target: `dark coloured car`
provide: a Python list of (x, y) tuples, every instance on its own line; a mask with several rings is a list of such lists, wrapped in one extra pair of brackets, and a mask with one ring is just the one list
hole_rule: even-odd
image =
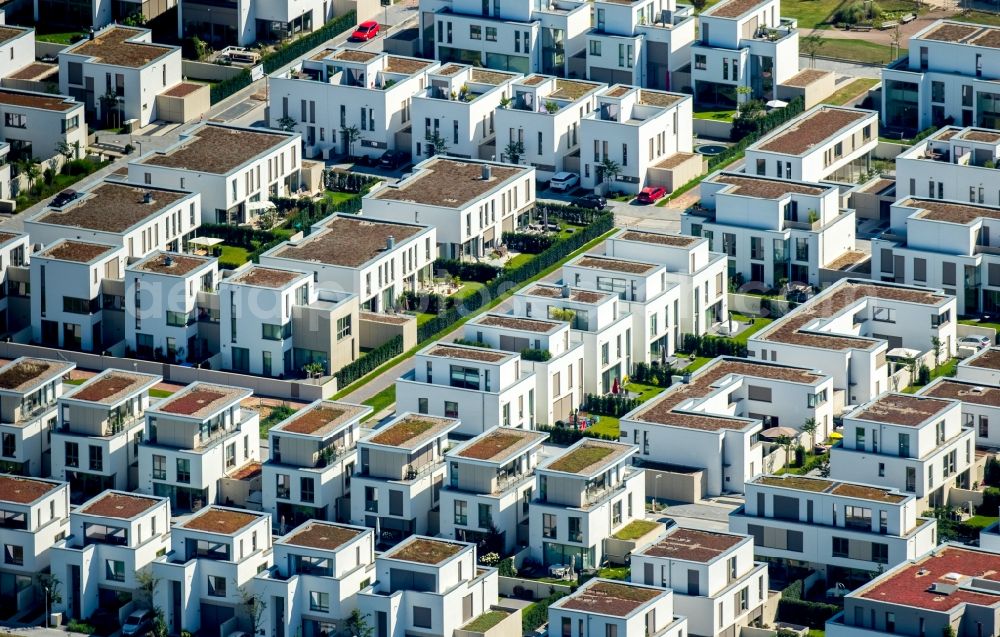
[(575, 206), (597, 210), (602, 210), (607, 207), (607, 200), (602, 196), (597, 194), (591, 193), (573, 199), (571, 203)]
[(62, 207), (80, 197), (80, 193), (74, 190), (64, 190), (56, 195), (53, 199), (50, 205), (54, 207)]
[(391, 150), (387, 150), (381, 157), (378, 164), (383, 168), (394, 169), (407, 165), (409, 162), (409, 156), (403, 152)]

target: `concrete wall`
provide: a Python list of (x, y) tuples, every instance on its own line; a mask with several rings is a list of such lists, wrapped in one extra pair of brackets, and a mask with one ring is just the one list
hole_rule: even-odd
[(177, 97), (160, 94), (156, 96), (157, 107), (159, 118), (169, 122), (184, 123), (200, 117), (208, 111), (211, 105), (210, 94), (210, 88), (207, 84), (183, 97)]
[(217, 81), (225, 80), (240, 74), (244, 70), (243, 67), (233, 66), (226, 66), (210, 63), (200, 62), (188, 60), (183, 60), (182, 65), (182, 73), (185, 78), (198, 80)]
[[(728, 293), (728, 300), (730, 311), (754, 315), (762, 315), (761, 308), (763, 297), (734, 293)], [(771, 298), (767, 299), (768, 305), (767, 316), (774, 318), (786, 315), (792, 308), (790, 303), (784, 300)]]
[(730, 139), (730, 135), (732, 128), (732, 122), (697, 118), (693, 118), (693, 131), (697, 136), (728, 141)]
[(454, 637), (477, 637), (481, 635), (488, 637), (520, 637), (523, 633), (522, 629), (521, 610), (519, 609), (513, 610), (508, 608), (490, 607), (510, 613), (507, 617), (485, 632), (473, 632), (457, 629), (453, 631)]
[[(645, 472), (647, 496), (658, 502), (662, 505), (665, 501), (689, 503), (696, 503), (702, 500), (707, 493), (707, 479), (704, 471), (696, 470), (689, 473), (672, 472), (648, 467)], [(657, 481), (657, 475), (663, 476)]]
[[(411, 316), (403, 323), (392, 323), (366, 318), (366, 314), (361, 314), (359, 320), (359, 345), (363, 348), (374, 348), (387, 342), (396, 336), (403, 336), (403, 351), (408, 351), (417, 345), (417, 321), (415, 316)], [(395, 315), (402, 318), (406, 315)]]
[(569, 580), (566, 585), (558, 584), (553, 584), (514, 577), (509, 577), (499, 576), (499, 595), (506, 597), (514, 597), (514, 586), (520, 586), (527, 590), (532, 591), (534, 595), (534, 599), (543, 599), (556, 592), (566, 594), (572, 592)]
[(400, 55), (410, 57), (419, 57), (421, 52), (419, 44), (419, 28), (410, 28), (399, 31), (391, 36), (385, 38), (383, 42), (383, 48), (384, 52), (396, 55)]
[(42, 41), (36, 39), (35, 44), (35, 55), (37, 59), (49, 55), (53, 57), (57, 57), (58, 53), (68, 48), (70, 45), (54, 43)]
[(835, 88), (835, 74), (831, 72), (803, 87), (796, 86), (778, 85), (776, 93), (777, 99), (789, 102), (795, 98), (801, 96), (804, 101), (804, 106), (806, 110), (820, 103), (834, 92)]
[(900, 154), (910, 148), (910, 146), (895, 142), (888, 142), (879, 140), (879, 141), (873, 153), (873, 158), (878, 159), (890, 160), (894, 159)]
[(672, 192), (697, 177), (705, 173), (707, 163), (702, 155), (696, 153), (691, 157), (670, 169), (651, 167), (648, 171), (648, 182), (655, 185), (661, 185), (666, 188), (668, 192)]

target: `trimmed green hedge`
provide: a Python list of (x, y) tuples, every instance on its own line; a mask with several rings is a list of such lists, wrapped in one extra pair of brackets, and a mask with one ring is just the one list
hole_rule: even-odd
[(403, 340), (402, 336), (397, 335), (385, 343), (361, 356), (356, 360), (340, 369), (334, 375), (337, 379), (339, 389), (345, 388), (358, 379), (373, 371), (390, 360), (403, 353)]
[(548, 621), (548, 607), (566, 595), (562, 593), (554, 593), (548, 597), (532, 604), (524, 608), (522, 612), (522, 630), (526, 633), (534, 632)]
[(584, 438), (592, 438), (601, 440), (618, 441), (618, 438), (608, 434), (596, 433), (591, 429), (587, 429), (582, 431), (569, 426), (560, 426), (536, 425), (535, 429), (549, 434), (549, 442), (553, 444), (562, 445), (570, 445)]
[(822, 630), (827, 620), (841, 611), (840, 607), (830, 604), (809, 601), (802, 598), (804, 593), (804, 580), (796, 580), (782, 591), (778, 607), (777, 616), (780, 621), (807, 626), (812, 629)]

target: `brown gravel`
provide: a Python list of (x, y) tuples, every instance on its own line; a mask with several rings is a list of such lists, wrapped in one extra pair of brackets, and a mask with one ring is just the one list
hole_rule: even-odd
[(442, 540), (438, 540), (421, 537), (417, 538), (392, 551), (384, 556), (389, 558), (423, 564), (436, 565), (455, 555), (463, 549), (463, 545)]
[(401, 325), (415, 319), (415, 317), (411, 315), (391, 315), (368, 312), (359, 312), (359, 319), (361, 320), (396, 325)]
[(147, 511), (163, 501), (161, 499), (121, 493), (109, 492), (93, 502), (82, 511), (84, 514), (119, 519), (130, 519)]
[(791, 125), (764, 139), (756, 148), (760, 150), (791, 155), (802, 155), (820, 143), (830, 140), (832, 136), (846, 127), (869, 116), (869, 113), (851, 109), (826, 107), (795, 119)]
[(399, 187), (382, 187), (372, 195), (377, 199), (389, 200), (455, 208), (461, 208), (482, 197), (488, 192), (515, 178), (524, 174), (526, 168), (495, 165), (491, 165), (491, 179), (484, 181), (482, 177), (482, 164), (438, 157), (415, 173), (412, 177), (401, 182)]
[(308, 409), (298, 411), (280, 426), (280, 431), (310, 435), (316, 434), (320, 432), (326, 433), (364, 412), (366, 408), (361, 406), (345, 403), (341, 403), (330, 401), (326, 401)]
[(829, 71), (814, 69), (805, 69), (783, 82), (782, 85), (792, 87), (805, 87), (820, 79), (832, 73)]
[(1000, 370), (1000, 348), (991, 347), (974, 357), (967, 360), (966, 364), (972, 367), (982, 368), (996, 370)]
[(331, 57), (335, 60), (339, 60), (348, 62), (365, 63), (370, 61), (375, 58), (378, 54), (370, 52), (353, 49), (340, 49)]
[(16, 391), (32, 383), (52, 368), (52, 362), (36, 359), (20, 359), (8, 364), (0, 373), (0, 389)]
[(19, 477), (0, 473), (0, 501), (18, 504), (30, 504), (60, 486), (59, 484), (45, 481)]
[(854, 250), (848, 250), (842, 254), (832, 262), (823, 267), (826, 269), (835, 270), (843, 270), (869, 259), (869, 255), (863, 252)]
[(541, 83), (547, 79), (546, 76), (540, 75), (535, 74), (521, 80), (517, 83), (528, 86), (535, 86)]
[(955, 403), (949, 401), (905, 394), (885, 394), (868, 404), (862, 411), (852, 413), (850, 418), (904, 426), (918, 426), (949, 408)]
[(547, 97), (554, 99), (563, 99), (575, 101), (585, 95), (602, 87), (601, 83), (556, 78), (556, 89)]
[(182, 82), (175, 85), (161, 94), (170, 97), (176, 97), (178, 98), (187, 96), (203, 88), (207, 88), (209, 85), (190, 82)]
[(181, 144), (165, 153), (153, 154), (141, 163), (145, 164), (215, 174), (224, 174), (288, 141), (289, 135), (257, 129), (251, 130), (211, 124), (195, 129), (191, 138), (184, 140)]
[[(138, 270), (151, 273), (183, 276), (211, 261), (211, 258), (162, 252), (148, 258), (139, 264), (133, 267)], [(169, 265), (167, 261), (168, 256), (170, 260)]]
[(296, 280), (303, 277), (303, 273), (264, 267), (262, 266), (251, 266), (236, 276), (231, 278), (228, 282), (253, 286), (271, 288), (282, 288)]
[(688, 247), (698, 242), (700, 238), (691, 236), (629, 230), (616, 237), (621, 240), (632, 241), (676, 247)]
[(457, 421), (453, 419), (430, 416), (422, 414), (407, 414), (388, 423), (377, 430), (369, 439), (371, 443), (407, 449), (413, 449), (425, 443), (443, 431), (454, 425)]
[(465, 67), (461, 65), (457, 64), (450, 64), (437, 70), (434, 74), (444, 76), (451, 76), (456, 74), (464, 69)]
[(707, 14), (714, 17), (735, 18), (740, 16), (763, 3), (763, 0), (731, 0), (718, 5), (708, 11)]
[(262, 517), (258, 515), (212, 506), (203, 510), (183, 524), (183, 528), (224, 534), (232, 534)]
[(902, 204), (923, 210), (919, 218), (936, 221), (941, 221), (959, 224), (968, 224), (983, 218), (994, 219), (1000, 219), (1000, 210), (993, 207), (959, 203), (952, 203), (936, 200), (910, 198)]
[(347, 267), (357, 267), (388, 252), (387, 243), (390, 237), (394, 238), (397, 246), (426, 228), (420, 226), (372, 220), (354, 215), (338, 215), (327, 223), (323, 230), (294, 244), (287, 244), (285, 248), (275, 253), (276, 257)]
[(248, 391), (241, 388), (207, 384), (200, 384), (191, 386), (166, 399), (156, 407), (158, 411), (173, 414), (196, 417), (205, 415), (231, 401), (235, 401)]
[(81, 106), (81, 104), (68, 97), (6, 89), (0, 89), (0, 104), (33, 108), (61, 112), (65, 112)]
[(952, 22), (945, 22), (923, 35), (920, 39), (953, 42), (959, 42), (972, 35), (978, 31), (981, 27), (977, 25), (972, 25), (960, 24)]
[(419, 59), (396, 56), (387, 56), (385, 70), (386, 72), (410, 75), (417, 73), (430, 66), (433, 62)]
[(681, 100), (683, 96), (659, 91), (642, 89), (639, 94), (639, 103), (650, 106), (663, 108), (667, 108), (675, 104)]
[(135, 374), (119, 371), (115, 371), (94, 380), (86, 382), (71, 397), (77, 400), (100, 403), (111, 403), (115, 399), (124, 397), (134, 388), (155, 380), (157, 377)]
[(510, 353), (491, 350), (485, 348), (471, 347), (462, 347), (446, 345), (439, 345), (427, 352), (428, 355), (446, 357), (460, 359), (494, 363), (499, 362), (509, 357)]
[(547, 333), (560, 326), (560, 322), (548, 321), (503, 315), (489, 314), (478, 320), (474, 324), (499, 327), (501, 328), (540, 333)]
[(347, 542), (355, 538), (362, 533), (360, 529), (334, 524), (312, 521), (301, 526), (285, 539), (283, 543), (304, 547), (329, 550), (335, 550)]
[(695, 153), (677, 152), (663, 160), (656, 165), (657, 168), (664, 169), (671, 169), (675, 168), (697, 156)]
[(928, 386), (918, 394), (920, 395), (946, 399), (953, 399), (968, 403), (996, 407), (1000, 407), (1000, 388), (991, 386), (979, 385), (975, 383), (958, 381), (953, 379), (943, 379)]
[(865, 485), (850, 483), (839, 483), (831, 492), (832, 494), (847, 497), (859, 498), (871, 501), (879, 501), (893, 503), (901, 502), (907, 497), (898, 493), (894, 493), (888, 490)]
[(0, 25), (0, 44), (6, 43), (6, 42), (22, 35), (29, 30), (12, 26), (4, 25)]
[(92, 40), (83, 40), (79, 43), (70, 47), (66, 52), (94, 58), (98, 62), (110, 65), (137, 68), (141, 68), (153, 61), (171, 52), (175, 49), (164, 46), (144, 43), (126, 41), (141, 34), (142, 30), (113, 26), (101, 32)]
[(621, 97), (628, 93), (633, 87), (625, 85), (617, 85), (606, 91), (604, 95), (608, 97), (615, 98)]
[(786, 475), (779, 476), (761, 476), (754, 483), (763, 485), (788, 488), (802, 491), (815, 492), (826, 492), (837, 483), (831, 480), (792, 475)]
[(961, 139), (980, 142), (994, 143), (1000, 140), (1000, 132), (979, 129), (976, 129), (965, 132), (961, 137)]
[(634, 261), (627, 261), (623, 260), (592, 256), (586, 256), (573, 263), (569, 264), (588, 268), (634, 274), (644, 274), (656, 269), (656, 265)]
[(662, 557), (702, 563), (706, 563), (715, 559), (744, 540), (744, 536), (678, 527), (664, 539), (640, 551), (639, 554), (654, 557)]
[(818, 196), (827, 190), (821, 187), (762, 177), (755, 177), (725, 173), (719, 175), (712, 181), (731, 185), (734, 187), (728, 191), (733, 194), (764, 199), (777, 199), (790, 194), (798, 194)]
[[(85, 193), (84, 198), (72, 202), (62, 209), (52, 209), (46, 214), (37, 218), (37, 222), (111, 233), (121, 233), (161, 213), (188, 195), (188, 193), (146, 188), (112, 182), (104, 182)], [(153, 203), (142, 203), (146, 192), (153, 193)]]
[(488, 70), (480, 68), (473, 68), (469, 78), (473, 82), (497, 86), (507, 81), (515, 78), (515, 74), (499, 71)]
[(996, 48), (1000, 48), (1000, 30), (992, 28), (984, 28), (981, 33), (974, 38), (970, 40), (970, 44), (981, 47)]
[(7, 77), (14, 80), (38, 80), (49, 75), (58, 73), (58, 65), (38, 62), (34, 62), (25, 66)]
[(255, 461), (249, 461), (241, 467), (227, 474), (228, 478), (236, 480), (249, 480), (262, 475), (262, 463)]
[[(608, 298), (609, 294), (572, 288), (568, 300), (582, 303), (593, 304), (604, 300)], [(562, 298), (562, 288), (558, 286), (544, 285), (537, 285), (526, 293), (535, 296), (550, 298)]]
[(487, 461), (494, 460), (501, 461), (510, 457), (515, 453), (544, 438), (545, 434), (526, 430), (503, 428), (481, 435), (457, 455), (461, 457)]
[(876, 194), (880, 194), (889, 187), (895, 184), (895, 180), (884, 178), (883, 179), (879, 179), (865, 187), (864, 192)]
[(568, 609), (584, 611), (614, 617), (626, 617), (634, 611), (655, 598), (666, 593), (664, 589), (649, 588), (623, 582), (613, 582), (594, 579), (592, 584), (582, 587), (561, 602), (561, 606)]

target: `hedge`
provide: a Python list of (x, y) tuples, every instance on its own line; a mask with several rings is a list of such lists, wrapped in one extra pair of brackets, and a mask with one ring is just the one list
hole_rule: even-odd
[(278, 242), (286, 240), (291, 236), (291, 232), (279, 229), (267, 230), (261, 230), (248, 227), (225, 224), (209, 223), (204, 223), (199, 226), (199, 234), (202, 236), (222, 239), (226, 244), (251, 250), (258, 245), (271, 242)]
[(669, 387), (671, 383), (671, 378), (677, 371), (670, 365), (650, 365), (643, 362), (639, 362), (634, 365), (632, 374), (629, 381), (663, 387)]
[(804, 583), (801, 579), (793, 582), (781, 592), (781, 597), (779, 601), (777, 615), (780, 621), (807, 626), (812, 629), (822, 630), (825, 626), (826, 621), (842, 610), (838, 606), (819, 602), (813, 602), (803, 599), (804, 589)]
[(434, 272), (445, 271), (452, 276), (457, 276), (463, 281), (472, 281), (482, 283), (486, 283), (495, 277), (500, 270), (498, 267), (490, 265), (486, 263), (474, 262), (464, 262), (453, 259), (445, 259), (439, 258), (434, 263), (433, 268)]
[(549, 350), (545, 349), (525, 348), (520, 353), (522, 360), (540, 362), (544, 362), (551, 359), (551, 353)]
[[(355, 12), (352, 11), (328, 22), (318, 29), (265, 56), (263, 60), (264, 73), (270, 73), (300, 58), (313, 49), (322, 45), (328, 40), (354, 27), (356, 19)], [(233, 94), (251, 84), (250, 69), (245, 69), (240, 73), (211, 87), (211, 103), (215, 104), (225, 99)]]
[(630, 398), (619, 395), (599, 395), (587, 393), (584, 399), (584, 409), (589, 412), (617, 417), (621, 417), (636, 408), (642, 402), (637, 398)]
[(550, 218), (554, 217), (575, 225), (589, 225), (607, 213), (604, 211), (569, 205), (550, 203), (546, 203), (537, 205), (534, 218), (542, 220), (546, 213)]
[(334, 375), (337, 380), (338, 388), (343, 388), (376, 369), (387, 362), (403, 353), (403, 339), (401, 335), (397, 335), (388, 341), (364, 354), (354, 361), (337, 371)]
[(479, 293), (466, 298), (459, 307), (450, 307), (418, 328), (418, 340), (423, 341), (428, 339), (459, 321), (462, 316), (480, 309), (509, 289), (527, 281), (565, 258), (574, 251), (614, 228), (614, 215), (610, 213), (603, 213), (591, 224), (558, 241), (528, 262), (517, 268), (506, 269), (495, 278), (488, 281)]
[(584, 438), (592, 438), (602, 440), (617, 441), (618, 438), (609, 434), (595, 432), (590, 429), (581, 430), (568, 426), (556, 424), (556, 426), (546, 425), (536, 425), (535, 429), (542, 432), (549, 434), (549, 442), (553, 444), (562, 445), (570, 445)]
[(744, 127), (745, 133), (737, 133), (737, 127), (734, 122), (733, 133), (734, 144), (721, 153), (709, 158), (708, 165), (710, 171), (734, 161), (741, 156), (746, 148), (771, 131), (804, 112), (804, 100), (800, 97), (795, 97), (787, 106), (773, 111), (762, 117), (751, 120), (753, 123)]
[(693, 353), (700, 356), (711, 358), (722, 355), (746, 357), (748, 352), (746, 344), (730, 338), (716, 336), (708, 334), (702, 335), (684, 334), (682, 338), (682, 351), (689, 353)]
[(550, 235), (545, 235), (532, 233), (512, 232), (503, 232), (502, 237), (503, 243), (512, 251), (523, 253), (537, 254), (543, 251), (552, 245), (554, 238)]
[(532, 604), (524, 608), (522, 612), (522, 628), (523, 632), (528, 633), (534, 632), (548, 621), (548, 607), (566, 595), (562, 593), (554, 593), (548, 597)]

